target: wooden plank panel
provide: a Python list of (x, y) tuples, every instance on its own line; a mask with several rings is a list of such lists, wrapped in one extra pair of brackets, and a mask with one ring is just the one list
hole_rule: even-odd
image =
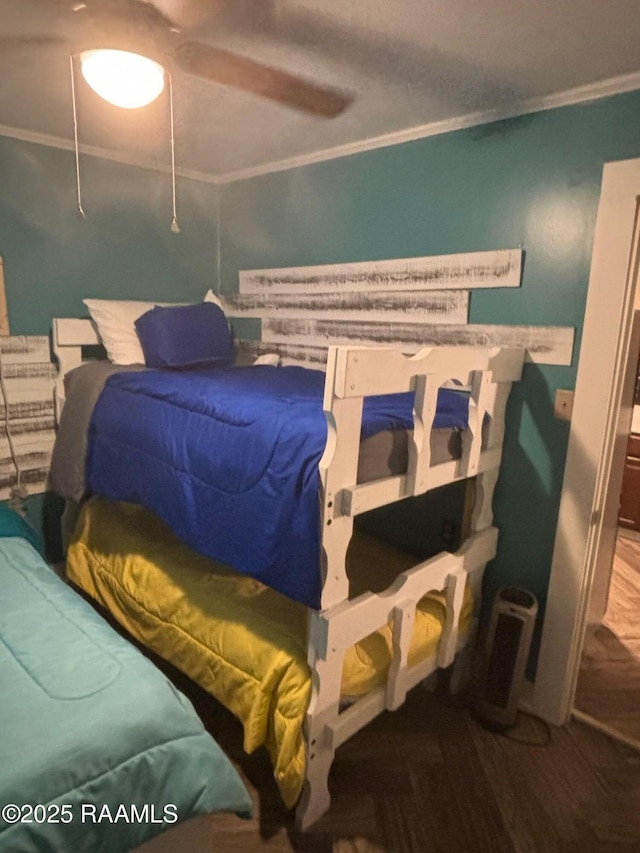
[[(5, 389), (9, 400), (10, 408), (16, 404), (34, 404), (33, 412), (39, 411), (42, 405), (50, 405), (54, 402), (51, 391), (53, 384), (53, 376), (47, 381), (40, 377), (32, 378), (26, 377), (16, 377), (9, 380), (5, 379)], [(0, 405), (3, 402), (0, 394)], [(11, 415), (15, 417), (18, 415)]]
[(262, 323), (262, 338), (267, 347), (283, 344), (316, 349), (325, 348), (332, 344), (355, 344), (367, 346), (400, 346), (404, 352), (413, 353), (425, 346), (466, 346), (483, 348), (497, 346), (522, 347), (527, 350), (527, 361), (542, 364), (571, 365), (575, 332), (574, 328), (546, 326), (458, 325), (447, 324), (433, 325), (415, 323), (395, 324), (314, 320), (288, 320), (264, 319)]
[[(29, 494), (37, 494), (46, 491), (49, 468), (49, 460), (47, 459), (45, 464), (41, 467), (37, 468), (31, 468), (25, 471), (21, 480), (21, 485), (27, 488)], [(11, 496), (11, 489), (15, 484), (15, 476), (12, 463), (6, 470), (6, 474), (0, 467), (0, 500), (8, 500)]]
[[(46, 399), (23, 399), (17, 400), (9, 397), (8, 411), (10, 430), (15, 421), (31, 421), (37, 429), (44, 428), (44, 423), (49, 423), (54, 411), (53, 401), (47, 397)], [(6, 419), (5, 404), (1, 399), (0, 394), (0, 418)]]
[[(54, 398), (53, 391), (57, 372), (50, 360), (49, 338), (45, 336), (2, 336), (0, 340), (0, 352), (3, 386), (0, 390), (0, 500), (11, 497), (11, 489), (17, 482), (16, 462), (19, 468), (21, 485), (26, 487), (30, 494), (44, 491), (46, 487), (52, 449), (55, 437)], [(12, 440), (15, 459), (11, 451), (8, 432)]]
[[(48, 468), (50, 457), (51, 447), (39, 450), (32, 448), (20, 455), (21, 464), (23, 479), (27, 474), (30, 469), (38, 469), (44, 467)], [(12, 470), (14, 466), (9, 446), (7, 441), (3, 440), (0, 444), (0, 465), (8, 465)], [(15, 469), (12, 476), (15, 482)]]
[(35, 380), (41, 380), (42, 386), (50, 387), (51, 381), (57, 377), (57, 368), (50, 362), (17, 363), (14, 361), (6, 365), (3, 356), (3, 375), (6, 383), (11, 384), (12, 380), (22, 380), (26, 379)]
[(50, 348), (48, 336), (0, 336), (0, 351), (2, 355), (3, 368), (14, 363), (24, 364), (31, 363), (50, 363)]
[(403, 322), (419, 320), (423, 322), (465, 324), (468, 318), (469, 291), (443, 291), (394, 292), (390, 293), (376, 292), (369, 293), (340, 291), (330, 294), (242, 294), (225, 297), (223, 305), (228, 317), (293, 318), (313, 318), (355, 320), (380, 320), (390, 322)]
[[(40, 418), (12, 419), (10, 422), (10, 430), (14, 440), (21, 435), (32, 435), (44, 440), (53, 434), (55, 430), (55, 420), (52, 408), (50, 414)], [(6, 425), (4, 421), (4, 409), (0, 409), (0, 415), (3, 417), (0, 421), (0, 439), (6, 436)]]
[(366, 292), (380, 291), (385, 292), (513, 287), (520, 286), (522, 267), (522, 249), (494, 251), (352, 263), (243, 271), (239, 272), (240, 290), (242, 294), (258, 293), (271, 294), (333, 293), (337, 291)]
[[(15, 435), (12, 430), (11, 433), (14, 449), (18, 457), (27, 456), (36, 453), (50, 454), (53, 448), (55, 438), (55, 434), (51, 432), (37, 431)], [(0, 439), (0, 456), (10, 454), (9, 444), (5, 433)]]

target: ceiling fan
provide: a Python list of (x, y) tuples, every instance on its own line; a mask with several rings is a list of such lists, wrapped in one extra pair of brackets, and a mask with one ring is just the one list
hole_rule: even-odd
[[(305, 113), (324, 118), (333, 118), (341, 114), (352, 102), (352, 96), (333, 87), (322, 85), (207, 42), (199, 34), (205, 29), (204, 25), (224, 16), (229, 6), (222, 0), (124, 0), (54, 0), (55, 5), (63, 11), (65, 31), (71, 33), (70, 37), (29, 35), (0, 37), (0, 46), (69, 42), (73, 52), (86, 49), (109, 48), (131, 51), (154, 59), (170, 71), (178, 70), (217, 83), (253, 93)], [(241, 6), (247, 0), (236, 0), (236, 5)], [(263, 0), (263, 6), (270, 7), (270, 0)]]

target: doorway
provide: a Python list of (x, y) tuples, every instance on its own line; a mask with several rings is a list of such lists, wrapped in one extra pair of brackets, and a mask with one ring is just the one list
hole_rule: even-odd
[[(601, 577), (594, 577), (584, 641), (579, 667), (573, 706), (573, 716), (640, 750), (640, 422), (640, 380), (638, 374), (638, 357), (640, 350), (640, 312), (638, 308), (640, 293), (636, 290), (634, 321), (629, 357), (628, 370), (633, 379), (631, 428), (622, 469), (612, 473), (610, 489), (620, 494), (618, 524), (612, 548), (606, 544), (611, 560), (610, 572), (606, 572), (606, 562), (602, 560)], [(625, 381), (623, 408), (629, 404), (627, 398), (629, 381)]]
[(630, 406), (623, 406), (632, 333), (635, 291), (638, 278), (640, 229), (638, 218), (638, 200), (640, 196), (640, 159), (605, 164), (596, 227), (574, 403), (537, 673), (531, 709), (550, 722), (563, 725), (571, 714), (590, 611), (604, 576), (608, 581), (616, 539), (619, 490), (612, 486), (612, 478), (620, 477), (631, 423)]

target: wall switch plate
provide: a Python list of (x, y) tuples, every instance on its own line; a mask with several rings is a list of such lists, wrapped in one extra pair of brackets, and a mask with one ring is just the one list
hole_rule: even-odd
[(555, 418), (568, 421), (571, 419), (574, 397), (574, 390), (558, 389), (555, 394), (554, 409), (554, 414)]

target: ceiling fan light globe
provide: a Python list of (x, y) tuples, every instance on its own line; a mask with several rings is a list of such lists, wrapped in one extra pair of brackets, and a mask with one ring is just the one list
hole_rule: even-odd
[(165, 83), (165, 70), (160, 64), (146, 57), (126, 51), (105, 49), (84, 51), (80, 55), (80, 61), (83, 77), (91, 88), (101, 97), (113, 105), (129, 109), (139, 108), (147, 105), (157, 98), (163, 90)]

